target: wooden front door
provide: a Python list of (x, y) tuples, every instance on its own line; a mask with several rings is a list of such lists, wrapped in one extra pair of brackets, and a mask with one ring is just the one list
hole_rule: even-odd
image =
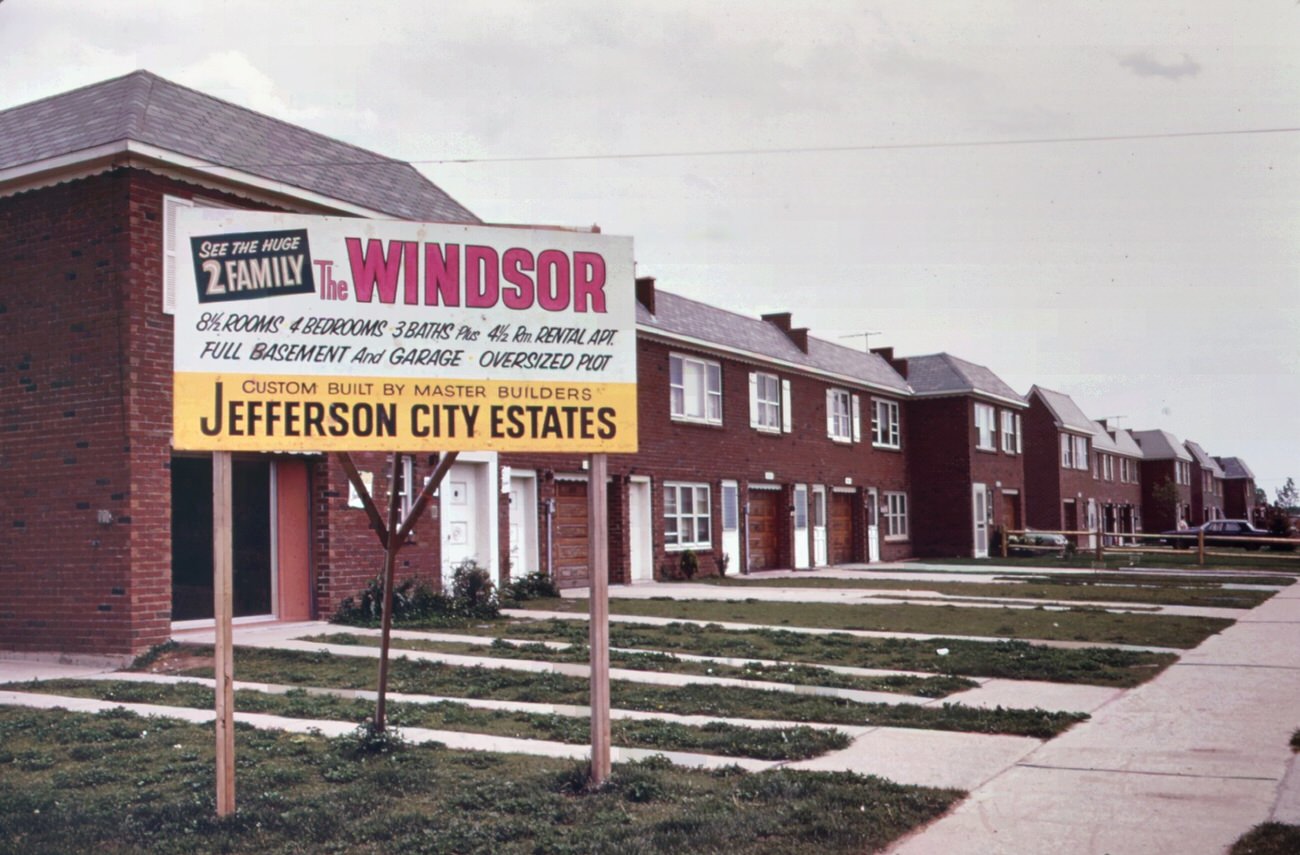
[(778, 530), (780, 495), (779, 491), (759, 490), (750, 490), (749, 495), (749, 557), (748, 566), (750, 570), (772, 569), (778, 566)]
[(833, 492), (830, 497), (830, 517), (829, 538), (830, 564), (841, 564), (853, 561), (853, 512), (855, 504), (853, 493)]
[(588, 520), (587, 483), (578, 481), (556, 481), (556, 506), (554, 528), (555, 537), (553, 578), (558, 588), (582, 587), (589, 584), (588, 557)]

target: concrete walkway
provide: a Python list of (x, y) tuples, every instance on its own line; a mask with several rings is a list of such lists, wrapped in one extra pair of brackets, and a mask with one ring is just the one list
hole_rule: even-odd
[(1202, 644), (1153, 681), (1124, 694), (1095, 712), (1093, 719), (1044, 744), (972, 792), (954, 812), (890, 849), (898, 855), (1022, 855), (1026, 853), (1069, 853), (1073, 855), (1191, 855), (1221, 853), (1253, 825), (1269, 820), (1300, 822), (1300, 768), (1288, 742), (1300, 719), (1300, 592), (1288, 589), (1240, 618), (1238, 623)]

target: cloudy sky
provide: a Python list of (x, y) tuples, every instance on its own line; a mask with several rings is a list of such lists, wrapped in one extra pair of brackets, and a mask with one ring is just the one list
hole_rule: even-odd
[(989, 366), (1022, 393), (1035, 383), (1069, 393), (1092, 417), (1120, 416), (1123, 428), (1166, 428), (1215, 454), (1243, 456), (1269, 493), (1300, 469), (1300, 6), (1295, 0), (1040, 0), (954, 3), (935, 0), (680, 2), (669, 0), (278, 2), (4, 0), (0, 5), (0, 108), (140, 69), (419, 165), (427, 175), (488, 221), (588, 225), (635, 237), (638, 273), (657, 276), (660, 287), (746, 313), (793, 310), (795, 323), (850, 346), (892, 346), (902, 355), (947, 351)]

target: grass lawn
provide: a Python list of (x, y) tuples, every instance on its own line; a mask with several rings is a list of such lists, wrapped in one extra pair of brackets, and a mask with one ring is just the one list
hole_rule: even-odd
[[(1118, 570), (1140, 570), (1145, 568), (1206, 570), (1263, 569), (1288, 573), (1300, 573), (1300, 561), (1295, 553), (1245, 553), (1228, 556), (1207, 555), (1205, 565), (1198, 564), (1195, 549), (1157, 553), (1107, 553), (1100, 564), (1106, 568)], [(949, 565), (996, 567), (1012, 567), (1016, 566), (1058, 568), (1095, 569), (1099, 566), (1093, 553), (1084, 551), (1071, 556), (1047, 555), (1002, 557), (998, 555), (985, 559), (964, 557), (939, 559), (934, 562)]]
[[(790, 728), (752, 728), (717, 722), (702, 726), (656, 721), (613, 720), (611, 727), (614, 745), (668, 751), (683, 751), (734, 757), (790, 761), (807, 759), (847, 747), (851, 740), (840, 731), (802, 726)], [(467, 732), (586, 745), (590, 742), (590, 719), (585, 717), (489, 710), (448, 702), (426, 704), (391, 702), (386, 706), (388, 719), (394, 726)], [(58, 680), (8, 686), (15, 691), (28, 691), (136, 703), (209, 709), (214, 705), (213, 689), (195, 684), (160, 685), (129, 682)], [(265, 713), (293, 718), (320, 719), (359, 723), (374, 716), (374, 701), (342, 698), (296, 690), (284, 695), (242, 689), (235, 694), (235, 707), (238, 711)]]
[(1229, 855), (1294, 855), (1300, 851), (1300, 826), (1269, 822), (1258, 825), (1238, 840), (1229, 851)]
[[(1227, 619), (1165, 615), (1119, 614), (1093, 609), (1048, 610), (895, 604), (891, 605), (734, 601), (676, 600), (664, 597), (646, 600), (610, 598), (611, 614), (660, 617), (713, 622), (738, 622), (775, 626), (799, 626), (831, 629), (929, 633), (947, 635), (1060, 640), (1190, 648), (1234, 623)], [(525, 607), (530, 609), (585, 613), (590, 609), (585, 599), (545, 599), (526, 602)]]
[[(755, 662), (740, 666), (684, 660), (669, 654), (655, 651), (627, 652), (614, 650), (610, 652), (610, 666), (624, 669), (678, 673), (785, 683), (796, 685), (814, 685), (868, 691), (891, 692), (930, 698), (938, 698), (976, 687), (977, 683), (969, 679), (947, 675), (932, 677), (896, 675), (866, 677), (845, 674), (807, 664), (766, 665)], [(395, 638), (390, 645), (395, 649), (418, 650), (471, 656), (585, 664), (590, 662), (588, 649), (583, 641), (575, 641), (570, 649), (558, 650), (539, 644), (512, 645), (498, 639), (492, 645)], [(301, 639), (320, 643), (379, 647), (380, 639), (376, 636), (360, 636), (350, 633), (326, 633)]]
[[(615, 708), (691, 715), (856, 725), (871, 725), (1030, 736), (1047, 740), (1088, 717), (1081, 713), (1050, 712), (1039, 709), (982, 709), (946, 704), (938, 706), (864, 703), (839, 698), (760, 689), (692, 685), (673, 687), (611, 679), (611, 703)], [(550, 673), (451, 666), (399, 657), (391, 660), (389, 689), (393, 692), (559, 704), (585, 705), (589, 699), (588, 679)], [(236, 647), (234, 661), (235, 679), (302, 686), (375, 689), (378, 660), (327, 654)], [(183, 645), (165, 656), (182, 661), (185, 675), (211, 677), (211, 647)], [(191, 668), (197, 655), (206, 658), (209, 664)]]
[(1273, 595), (1272, 591), (1224, 589), (1217, 586), (1167, 585), (1146, 587), (1118, 584), (1119, 579), (1093, 580), (1072, 584), (1050, 583), (1033, 577), (1000, 583), (985, 582), (893, 580), (889, 579), (784, 578), (747, 579), (724, 577), (698, 580), (725, 587), (741, 587), (752, 586), (833, 589), (921, 590), (967, 598), (984, 597), (1002, 599), (1082, 600), (1108, 602), (1249, 609), (1257, 606)]
[(214, 814), (213, 729), (118, 711), (96, 715), (0, 707), (0, 851), (30, 853), (157, 853), (232, 852), (285, 853), (577, 853), (581, 852), (672, 853), (858, 853), (875, 850), (944, 812), (961, 795), (958, 791), (908, 787), (849, 773), (689, 771), (658, 761), (616, 766), (610, 785), (595, 793), (584, 792), (586, 769), (575, 763), (512, 755), (454, 752), (432, 746), (408, 746), (377, 754), (358, 753), (356, 740), (236, 728), (237, 813), (221, 821)]
[[(776, 629), (732, 630), (713, 624), (674, 623), (666, 625), (611, 623), (611, 644), (618, 647), (680, 652), (700, 655), (842, 665), (857, 667), (1123, 687), (1132, 687), (1150, 679), (1177, 660), (1176, 654), (1132, 651), (1104, 647), (1058, 648), (1018, 641), (986, 642), (939, 638), (925, 641), (889, 638), (862, 638), (843, 633), (813, 634)], [(482, 628), (482, 623), (467, 631), (517, 639), (549, 640), (583, 644), (589, 635), (586, 621), (557, 619), (523, 620)]]

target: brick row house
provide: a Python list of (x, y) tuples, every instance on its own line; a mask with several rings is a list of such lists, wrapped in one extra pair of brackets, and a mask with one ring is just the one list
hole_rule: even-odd
[(1193, 458), (1190, 452), (1172, 433), (1162, 430), (1133, 431), (1133, 435), (1143, 452), (1142, 473), (1142, 488), (1144, 516), (1147, 531), (1156, 532), (1185, 528), (1193, 524), (1192, 508)]
[(918, 522), (914, 535), (914, 550), (918, 556), (988, 556), (999, 531), (1022, 528), (1026, 510), (1025, 451), (1023, 416), (1027, 402), (990, 369), (945, 353), (894, 359), (892, 349), (877, 350), (889, 360), (914, 390), (907, 404), (908, 471), (913, 485), (913, 505)]
[[(1143, 510), (1142, 475), (1143, 451), (1130, 432), (1122, 430), (1108, 431), (1105, 426), (1089, 418), (1069, 395), (1034, 385), (1028, 395), (1029, 407), (1026, 419), (1026, 466), (1031, 498), (1028, 520), (1031, 527), (1048, 530), (1130, 533), (1142, 531)], [(1076, 536), (1075, 541), (1082, 547), (1095, 547), (1093, 536)]]
[[(906, 383), (881, 356), (826, 343), (795, 327), (787, 312), (750, 318), (657, 289), (653, 278), (638, 278), (638, 454), (609, 456), (611, 582), (629, 582), (682, 576), (682, 560), (688, 551), (704, 574), (903, 558), (912, 554), (913, 520), (904, 450)], [(515, 573), (538, 567), (549, 571), (562, 587), (587, 585), (586, 476), (573, 456), (510, 453), (499, 456), (509, 476), (509, 506), (502, 519), (511, 534), (500, 543), (501, 559)], [(543, 518), (531, 520), (527, 510), (540, 500)]]
[[(174, 624), (212, 619), (211, 458), (171, 449), (174, 228), (175, 212), (188, 205), (368, 218), (478, 224), (476, 216), (408, 165), (138, 72), (0, 113), (0, 586), (0, 649), (129, 655), (167, 639)], [(1022, 398), (989, 369), (944, 353), (897, 359), (888, 348), (864, 353), (815, 338), (783, 312), (754, 318), (674, 294), (644, 275), (636, 280), (639, 453), (608, 456), (610, 579), (617, 584), (680, 577), (692, 563), (703, 574), (897, 560), (920, 556), (985, 556), (994, 549), (997, 531), (1025, 526), (1078, 528), (1082, 498), (1094, 499), (1121, 532), (1149, 521), (1144, 490), (1166, 471), (1141, 436), (1107, 432), (1042, 389)], [(242, 619), (326, 618), (380, 570), (378, 543), (335, 455), (289, 453), (234, 455), (235, 612)], [(588, 582), (587, 471), (580, 455), (467, 452), (460, 455), (400, 559), (399, 576), (445, 581), (455, 566), (471, 559), (501, 580), (541, 570), (567, 588)], [(1221, 464), (1223, 512), (1253, 501), (1253, 481), (1243, 462), (1227, 457)], [(411, 449), (403, 458), (397, 486), (406, 505), (434, 462), (432, 449)], [(359, 453), (354, 460), (378, 497), (389, 494), (389, 456)], [(1179, 480), (1185, 520), (1192, 515), (1192, 484)], [(1099, 473), (1085, 491), (1092, 453)]]
[(1196, 524), (1224, 518), (1224, 471), (1217, 461), (1206, 453), (1200, 445), (1188, 439), (1184, 444), (1193, 459), (1191, 515), (1190, 520)]
[(1253, 472), (1244, 461), (1236, 457), (1213, 457), (1223, 471), (1223, 509), (1225, 517), (1231, 519), (1243, 519), (1251, 521), (1256, 520), (1256, 489)]

